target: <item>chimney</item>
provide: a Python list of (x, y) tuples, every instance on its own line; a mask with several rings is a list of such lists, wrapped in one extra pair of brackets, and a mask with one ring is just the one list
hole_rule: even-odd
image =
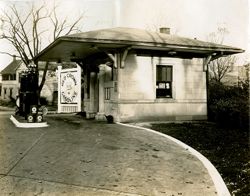
[(159, 31), (160, 29), (160, 33), (169, 34), (170, 34), (170, 28), (166, 27), (160, 27)]
[(16, 59), (16, 55), (13, 55), (13, 61), (17, 60)]

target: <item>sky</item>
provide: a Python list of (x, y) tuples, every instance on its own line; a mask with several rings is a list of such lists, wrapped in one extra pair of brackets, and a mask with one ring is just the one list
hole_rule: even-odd
[[(160, 27), (171, 27), (171, 33), (180, 36), (192, 38), (195, 38), (206, 41), (208, 38), (209, 33), (216, 31), (218, 27), (226, 27), (229, 33), (225, 36), (224, 44), (241, 48), (247, 51), (238, 57), (242, 60), (238, 63), (242, 64), (250, 62), (250, 21), (249, 16), (250, 6), (250, 0), (152, 0), (68, 0), (58, 0), (60, 6), (59, 11), (62, 16), (66, 16), (70, 19), (75, 17), (77, 13), (84, 12), (83, 26), (82, 31), (86, 31), (98, 29), (116, 27), (116, 26), (140, 28), (150, 30), (155, 30)], [(9, 55), (0, 55), (0, 70), (2, 69), (10, 63), (12, 59)], [(36, 4), (39, 4), (39, 0), (20, 0), (18, 1), (11, 1), (12, 3), (16, 3), (17, 6), (25, 12), (25, 6), (28, 2), (32, 1)], [(0, 41), (0, 51), (14, 52), (8, 44)], [(0, 0), (0, 10), (5, 8), (5, 7), (10, 1), (7, 0)], [(52, 1), (50, 0), (45, 0), (50, 7)], [(44, 47), (50, 44), (49, 43), (44, 43)]]

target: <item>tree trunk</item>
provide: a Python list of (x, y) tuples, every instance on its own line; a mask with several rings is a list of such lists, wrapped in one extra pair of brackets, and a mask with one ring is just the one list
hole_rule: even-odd
[[(38, 97), (38, 101), (40, 104), (40, 96), (41, 92), (46, 80), (46, 77), (48, 68), (49, 62), (46, 62), (45, 67), (43, 73), (42, 79), (38, 87), (38, 95), (37, 93)], [(38, 73), (39, 75), (39, 70)]]

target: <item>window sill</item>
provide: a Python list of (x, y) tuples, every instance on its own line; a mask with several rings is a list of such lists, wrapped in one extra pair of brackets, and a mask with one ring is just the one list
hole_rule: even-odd
[(157, 103), (166, 103), (164, 102), (172, 103), (177, 101), (175, 99), (170, 97), (169, 98), (165, 97), (167, 98), (156, 98), (154, 101)]

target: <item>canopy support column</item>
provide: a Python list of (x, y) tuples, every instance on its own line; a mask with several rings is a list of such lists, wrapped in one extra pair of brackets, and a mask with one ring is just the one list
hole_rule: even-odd
[(104, 87), (105, 77), (104, 79), (105, 75), (105, 66), (106, 66), (105, 64), (101, 64), (99, 67), (98, 79), (99, 83), (98, 85), (99, 89), (99, 93), (98, 100), (99, 98), (98, 102), (99, 106), (97, 116), (96, 114), (95, 119), (99, 120), (103, 120), (107, 119), (105, 117), (105, 109), (104, 105), (105, 95)]

